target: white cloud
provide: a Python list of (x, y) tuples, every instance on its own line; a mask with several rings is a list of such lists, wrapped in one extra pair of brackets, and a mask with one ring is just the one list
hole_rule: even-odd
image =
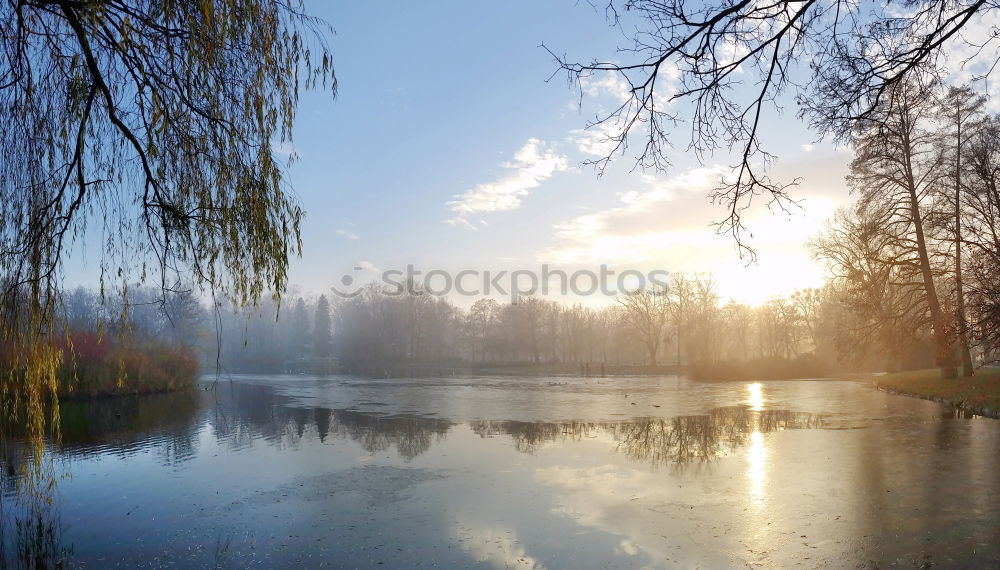
[(801, 145), (801, 147), (804, 152), (812, 152), (815, 148), (816, 147), (812, 144), (805, 144)]
[(631, 97), (631, 89), (627, 81), (619, 73), (618, 72), (596, 72), (592, 75), (580, 78), (580, 86), (584, 94), (590, 97), (610, 97), (622, 104)]
[(616, 122), (609, 121), (591, 126), (585, 129), (576, 129), (570, 132), (571, 138), (578, 151), (586, 155), (603, 158), (609, 156), (616, 150), (617, 141), (611, 138), (621, 132)]
[(275, 154), (286, 158), (287, 159), (295, 159), (302, 158), (297, 148), (289, 141), (272, 141), (271, 146), (271, 151)]
[(705, 198), (733, 170), (724, 166), (694, 168), (666, 179), (643, 175), (640, 187), (619, 193), (617, 204), (605, 209), (581, 214), (554, 226), (554, 241), (536, 254), (539, 262), (563, 265), (608, 265), (617, 269), (664, 270), (689, 273), (711, 271), (719, 278), (723, 296), (756, 303), (775, 295), (786, 294), (797, 288), (816, 286), (822, 280), (822, 267), (813, 261), (804, 242), (821, 229), (823, 221), (847, 198), (843, 183), (843, 159), (825, 156), (786, 165), (772, 174), (779, 180), (790, 180), (800, 176), (804, 178), (801, 186), (792, 190), (792, 197), (802, 200), (802, 210), (793, 209), (787, 215), (779, 210), (772, 212), (763, 205), (763, 198), (743, 214), (743, 221), (750, 231), (743, 237), (758, 252), (760, 264), (748, 269), (734, 253), (735, 243), (730, 235), (719, 235), (709, 221), (719, 219), (721, 210)]
[(983, 10), (964, 25), (959, 34), (946, 44), (943, 48), (944, 61), (943, 68), (947, 70), (950, 82), (963, 83), (970, 81), (973, 77), (990, 71), (1000, 53), (1000, 44), (997, 40), (997, 31), (1000, 26), (1000, 13), (996, 10)]
[(335, 233), (347, 239), (352, 240), (359, 240), (360, 238), (358, 235), (350, 231), (340, 228), (342, 229), (337, 229)]
[(521, 205), (521, 200), (556, 172), (567, 170), (567, 159), (537, 139), (532, 137), (515, 154), (512, 161), (502, 164), (509, 173), (492, 182), (480, 184), (462, 194), (454, 196), (455, 200), (445, 203), (456, 216), (445, 221), (452, 225), (461, 226), (471, 229), (477, 228), (466, 219), (470, 215), (479, 213), (517, 210)]
[(533, 570), (545, 570), (544, 564), (528, 554), (526, 550), (514, 529), (491, 523), (486, 525), (463, 519), (457, 519), (453, 530), (454, 536), (462, 549), (469, 553), (478, 565), (487, 564), (498, 569), (521, 568)]
[[(580, 152), (591, 157), (605, 158), (611, 156), (618, 149), (619, 141), (626, 129), (628, 120), (639, 108), (638, 102), (630, 101), (633, 96), (632, 89), (627, 80), (616, 72), (597, 72), (593, 75), (581, 78), (580, 85), (585, 101), (572, 102), (571, 107), (575, 108), (580, 102), (593, 109), (597, 120), (584, 129), (576, 129), (569, 132), (570, 139)], [(655, 89), (652, 95), (652, 103), (657, 112), (673, 113), (676, 101), (670, 99), (677, 94), (681, 73), (675, 62), (667, 61), (660, 65), (655, 83)], [(634, 93), (638, 97), (643, 97), (648, 94), (641, 90)]]
[(560, 263), (642, 262), (657, 257), (657, 253), (665, 248), (687, 245), (706, 245), (713, 237), (711, 232), (663, 230), (671, 216), (665, 215), (667, 210), (677, 210), (676, 205), (672, 208), (669, 203), (680, 196), (694, 195), (703, 203), (705, 193), (718, 186), (722, 177), (732, 169), (718, 165), (693, 169), (665, 180), (650, 176), (641, 176), (645, 189), (641, 191), (633, 190), (619, 194), (620, 206), (579, 216), (555, 226), (556, 236), (561, 243), (541, 253), (544, 259)]
[[(745, 45), (737, 42), (732, 39), (727, 38), (720, 47), (718, 57), (720, 65), (730, 65), (744, 57), (749, 53), (749, 48)], [(744, 72), (742, 64), (736, 68), (735, 73), (740, 74)]]

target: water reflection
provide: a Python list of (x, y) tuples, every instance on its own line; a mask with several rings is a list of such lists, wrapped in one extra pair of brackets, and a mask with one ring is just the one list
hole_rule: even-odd
[[(97, 399), (82, 401), (65, 401), (60, 403), (60, 437), (58, 441), (48, 441), (48, 449), (56, 451), (59, 458), (70, 459), (102, 455), (123, 458), (150, 451), (163, 465), (176, 466), (196, 456), (195, 437), (198, 426), (197, 418), (201, 404), (195, 390), (174, 393)], [(13, 496), (17, 490), (17, 484), (31, 459), (31, 448), (24, 445), (23, 434), (16, 426), (5, 425), (0, 443), (0, 488), (4, 496)]]
[(2, 533), (0, 541), (0, 568), (63, 568), (72, 556), (73, 550), (72, 546), (66, 544), (63, 537), (64, 529), (61, 519), (58, 504), (51, 504), (45, 501), (31, 501), (6, 506), (0, 513), (0, 529)]
[(787, 429), (821, 428), (822, 420), (820, 415), (782, 410), (755, 411), (745, 406), (718, 407), (703, 415), (681, 416), (670, 419), (650, 418), (629, 422), (623, 422), (610, 425), (612, 433), (619, 442), (619, 448), (631, 457), (655, 464), (684, 464), (694, 461), (704, 461), (719, 457), (730, 455), (750, 440), (753, 449), (763, 449), (763, 439), (758, 438), (761, 434)]
[(393, 448), (403, 459), (412, 459), (428, 450), (433, 443), (442, 439), (454, 424), (450, 420), (413, 415), (381, 415), (350, 410), (302, 406), (289, 397), (278, 394), (271, 386), (234, 384), (219, 388), (210, 408), (210, 423), (216, 438), (234, 450), (241, 450), (259, 439), (277, 445), (297, 446), (301, 441), (317, 440), (322, 444), (332, 437), (355, 441), (368, 453), (379, 453)]
[[(618, 421), (588, 422), (583, 421), (539, 422), (504, 420), (474, 420), (468, 422), (470, 429), (482, 438), (509, 437), (517, 451), (534, 455), (547, 443), (605, 437), (629, 457), (655, 465), (678, 465), (730, 455), (749, 442), (757, 457), (762, 457), (763, 443), (760, 434), (786, 429), (818, 428), (823, 424), (820, 415), (782, 410), (756, 410), (748, 406), (717, 407), (704, 414), (669, 418), (649, 417)], [(379, 453), (391, 449), (404, 459), (412, 459), (427, 451), (436, 442), (447, 436), (454, 423), (440, 418), (415, 415), (387, 415), (353, 410), (303, 406), (289, 398), (278, 395), (270, 386), (242, 386), (231, 391), (223, 389), (213, 409), (212, 423), (216, 437), (226, 442), (233, 449), (241, 449), (259, 438), (277, 445), (297, 446), (301, 440), (317, 439), (322, 442), (331, 437), (353, 440), (369, 453)]]
[(200, 406), (198, 394), (193, 390), (172, 393), (64, 402), (60, 404), (61, 438), (58, 445), (59, 454), (64, 457), (84, 456), (99, 453), (125, 457), (153, 449), (164, 465), (177, 465), (192, 459), (196, 453), (195, 435), (198, 425), (197, 418)]
[(755, 465), (761, 470), (763, 465), (763, 433), (787, 429), (819, 428), (823, 424), (820, 415), (780, 410), (755, 411), (747, 406), (718, 407), (702, 415), (679, 416), (674, 418), (640, 418), (632, 420), (612, 422), (561, 422), (474, 421), (470, 424), (473, 431), (482, 437), (505, 435), (512, 437), (516, 450), (533, 454), (545, 443), (560, 440), (571, 440), (608, 435), (615, 441), (618, 449), (632, 458), (656, 465), (674, 464), (681, 465), (695, 460), (703, 461), (732, 454), (738, 448), (750, 442)]
[[(942, 561), (989, 543), (997, 528), (995, 451), (1000, 435), (992, 422), (942, 419), (936, 404), (873, 393), (866, 386), (816, 383), (665, 387), (655, 380), (634, 381), (626, 387), (641, 405), (621, 404), (623, 386), (595, 382), (570, 388), (550, 387), (524, 398), (521, 384), (487, 380), (474, 392), (470, 380), (461, 384), (317, 381), (280, 377), (221, 383), (184, 394), (92, 402), (64, 407), (64, 440), (50, 448), (74, 476), (59, 488), (65, 531), (56, 515), (5, 509), (1, 560), (12, 566), (55, 565), (74, 549), (72, 564), (131, 567), (150, 559), (182, 567), (314, 565), (320, 556), (336, 556), (343, 566), (409, 567), (415, 561), (435, 560), (444, 567), (493, 566), (572, 567), (587, 559), (593, 566), (718, 567), (738, 564), (784, 567), (808, 556), (820, 567), (848, 560), (909, 561), (931, 545)], [(799, 402), (823, 415), (771, 408), (777, 402)], [(535, 421), (567, 414), (592, 420)], [(774, 431), (822, 429), (776, 437)], [(664, 413), (653, 417), (626, 417), (630, 413)], [(492, 414), (509, 419), (466, 420)]]
[[(274, 386), (232, 383), (219, 385), (216, 389), (165, 395), (65, 403), (62, 409), (63, 437), (57, 448), (62, 457), (105, 455), (127, 457), (140, 451), (151, 452), (163, 465), (176, 467), (197, 455), (199, 429), (206, 424), (212, 436), (227, 449), (238, 452), (258, 443), (280, 447), (296, 448), (306, 441), (326, 442), (331, 438), (352, 440), (371, 455), (391, 450), (406, 461), (420, 456), (445, 437), (456, 423), (442, 418), (408, 414), (384, 414), (306, 405), (276, 391)], [(647, 417), (616, 421), (589, 422), (581, 421), (545, 422), (478, 420), (468, 422), (472, 432), (482, 437), (510, 437), (516, 450), (531, 455), (550, 442), (605, 438), (628, 457), (655, 465), (679, 465), (731, 455), (739, 448), (749, 445), (750, 476), (759, 488), (763, 478), (764, 442), (762, 434), (785, 429), (821, 428), (821, 416), (784, 410), (764, 410), (760, 384), (750, 384), (748, 405), (713, 408), (704, 414), (679, 416), (671, 418)], [(16, 473), (17, 453), (6, 453), (2, 463), (6, 473)]]
[(747, 473), (749, 481), (749, 492), (751, 501), (758, 506), (763, 503), (766, 474), (766, 450), (763, 433), (755, 431), (750, 434), (750, 444), (747, 453), (748, 466)]
[(764, 411), (764, 405), (763, 388), (761, 383), (752, 383), (747, 386), (748, 394), (747, 405), (754, 411)]
[[(314, 439), (323, 444), (330, 438), (349, 439), (371, 455), (391, 450), (406, 461), (423, 454), (448, 434), (455, 422), (441, 418), (408, 414), (386, 414), (304, 405), (277, 391), (272, 385), (234, 384), (221, 385), (215, 390), (145, 399), (100, 401), (88, 405), (66, 407), (66, 431), (60, 451), (67, 454), (110, 453), (124, 455), (152, 446), (165, 465), (185, 461), (196, 453), (195, 429), (202, 421), (208, 424), (214, 437), (231, 451), (243, 450), (258, 441), (277, 446), (295, 448)], [(531, 455), (550, 442), (600, 438), (610, 439), (619, 451), (632, 458), (655, 465), (678, 465), (730, 455), (748, 444), (752, 477), (760, 484), (763, 471), (764, 445), (762, 434), (785, 429), (821, 428), (821, 416), (785, 410), (764, 410), (760, 384), (750, 384), (750, 405), (719, 407), (702, 414), (669, 418), (649, 417), (618, 421), (588, 422), (582, 421), (542, 422), (478, 420), (468, 422), (472, 432), (484, 438), (501, 436), (512, 438), (515, 450)], [(200, 398), (203, 418), (192, 421)]]
[[(757, 507), (761, 507), (763, 503), (766, 475), (766, 450), (764, 438), (758, 416), (749, 424), (750, 434), (750, 443), (747, 451), (749, 490), (750, 500)], [(764, 412), (764, 404), (763, 387), (761, 383), (752, 383), (747, 386), (748, 398), (747, 403), (751, 411), (758, 412)]]

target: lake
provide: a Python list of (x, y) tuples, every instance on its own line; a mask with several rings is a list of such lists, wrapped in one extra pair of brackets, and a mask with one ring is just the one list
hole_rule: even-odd
[(1000, 561), (1000, 421), (963, 415), (937, 403), (880, 393), (864, 382), (796, 381), (748, 383), (694, 383), (681, 378), (441, 378), (373, 380), (355, 377), (247, 376), (204, 380), (192, 392), (63, 404), (63, 441), (51, 449), (60, 480), (52, 507), (36, 520), (20, 521), (9, 458), (3, 488), (3, 557), (13, 564), (19, 555), (64, 561), (67, 567), (361, 567), (524, 568), (773, 567), (996, 566)]

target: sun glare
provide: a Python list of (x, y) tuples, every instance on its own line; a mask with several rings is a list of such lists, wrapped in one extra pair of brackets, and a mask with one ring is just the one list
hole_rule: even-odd
[(752, 411), (764, 411), (764, 399), (762, 389), (762, 384), (758, 383), (752, 383), (747, 386), (748, 394), (747, 404)]

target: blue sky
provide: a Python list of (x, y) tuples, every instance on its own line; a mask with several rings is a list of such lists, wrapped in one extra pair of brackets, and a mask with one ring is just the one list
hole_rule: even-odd
[[(601, 264), (715, 273), (725, 294), (753, 301), (819, 283), (821, 270), (810, 262), (801, 242), (849, 195), (842, 182), (849, 154), (824, 144), (809, 146), (817, 138), (794, 118), (794, 108), (771, 118), (769, 141), (782, 160), (777, 172), (806, 178), (797, 195), (804, 199), (802, 213), (761, 217), (752, 226), (761, 264), (745, 269), (729, 238), (714, 236), (709, 224), (722, 215), (705, 197), (710, 170), (729, 163), (724, 155), (702, 166), (684, 153), (684, 127), (679, 128), (678, 149), (671, 158), (675, 166), (668, 173), (632, 172), (630, 157), (622, 158), (602, 177), (581, 163), (588, 157), (582, 129), (593, 114), (613, 103), (617, 95), (612, 77), (596, 77), (585, 86), (583, 109), (561, 74), (551, 79), (556, 64), (540, 44), (584, 61), (594, 57), (614, 59), (625, 39), (606, 23), (603, 13), (580, 1), (488, 3), (441, 2), (414, 4), (363, 3), (348, 5), (311, 1), (306, 7), (332, 24), (337, 34), (330, 40), (341, 90), (335, 100), (326, 93), (308, 93), (302, 98), (293, 145), (301, 159), (290, 170), (292, 184), (308, 215), (303, 227), (304, 255), (293, 263), (291, 281), (305, 291), (322, 292), (360, 261), (381, 269), (400, 268), (410, 263), (430, 270), (535, 268), (544, 261), (574, 268)], [(509, 191), (514, 188), (513, 203), (462, 213), (463, 193)]]
[[(768, 174), (781, 181), (801, 180), (792, 193), (802, 207), (789, 213), (757, 207), (744, 216), (759, 263), (749, 266), (739, 257), (732, 237), (716, 235), (711, 223), (725, 216), (723, 208), (709, 204), (708, 193), (735, 161), (723, 152), (700, 163), (685, 151), (689, 125), (679, 125), (668, 172), (635, 171), (632, 153), (618, 159), (601, 177), (583, 162), (599, 151), (594, 131), (584, 131), (589, 119), (621, 102), (622, 85), (611, 76), (593, 76), (584, 83), (582, 103), (542, 44), (574, 61), (626, 61), (617, 51), (630, 41), (608, 23), (602, 10), (579, 0), (403, 3), (341, 3), (307, 0), (306, 11), (329, 22), (336, 31), (329, 41), (340, 86), (336, 99), (327, 92), (305, 92), (301, 97), (292, 146), (298, 157), (287, 176), (306, 214), (302, 229), (304, 255), (291, 261), (290, 282), (294, 294), (321, 295), (349, 274), (359, 282), (378, 279), (380, 270), (404, 269), (409, 263), (422, 270), (540, 270), (542, 263), (570, 272), (607, 265), (619, 272), (630, 269), (713, 274), (722, 297), (754, 303), (823, 283), (824, 269), (812, 259), (806, 243), (836, 210), (852, 201), (845, 182), (851, 150), (817, 138), (799, 119), (790, 93), (781, 102), (783, 110), (765, 112), (763, 142), (778, 159)], [(951, 81), (967, 81), (974, 70), (984, 71), (998, 53), (979, 54), (972, 46), (986, 41), (1000, 22), (994, 15), (962, 30), (969, 45), (950, 46), (945, 55)], [(65, 286), (97, 285), (101, 240), (85, 238), (77, 243), (67, 266)], [(611, 296), (568, 297), (559, 300), (597, 305), (613, 302)], [(749, 95), (757, 77), (747, 72), (735, 96)], [(672, 104), (680, 116), (687, 112), (683, 102)], [(451, 296), (462, 307), (475, 299)], [(992, 111), (1000, 111), (1000, 99), (993, 100)]]
[[(336, 34), (329, 40), (339, 81), (339, 93), (306, 92), (301, 97), (292, 145), (299, 158), (287, 174), (306, 215), (302, 228), (304, 255), (292, 261), (289, 278), (294, 292), (324, 294), (347, 273), (364, 280), (378, 278), (376, 269), (403, 269), (409, 263), (421, 269), (538, 270), (543, 262), (568, 271), (608, 265), (619, 271), (627, 269), (714, 273), (722, 295), (754, 303), (822, 282), (822, 268), (812, 261), (803, 242), (822, 228), (823, 221), (850, 198), (844, 183), (850, 152), (821, 142), (798, 121), (790, 98), (783, 114), (767, 114), (765, 141), (780, 158), (772, 174), (779, 179), (803, 178), (795, 194), (803, 208), (792, 215), (756, 210), (747, 218), (760, 263), (746, 268), (729, 237), (715, 235), (711, 223), (724, 215), (707, 197), (718, 173), (733, 162), (726, 156), (708, 157), (703, 165), (685, 152), (687, 126), (680, 125), (669, 172), (634, 172), (630, 153), (613, 164), (602, 177), (582, 162), (594, 156), (594, 135), (583, 130), (590, 118), (618, 102), (622, 87), (611, 77), (593, 77), (585, 83), (582, 109), (578, 92), (571, 89), (542, 43), (574, 60), (617, 59), (617, 48), (628, 43), (590, 3), (570, 0), (531, 2), (334, 3), (308, 0), (306, 10), (332, 24)], [(99, 239), (78, 246), (68, 266), (67, 285), (97, 286)], [(601, 306), (614, 299), (597, 296), (561, 300)], [(475, 299), (451, 297), (465, 307)]]

